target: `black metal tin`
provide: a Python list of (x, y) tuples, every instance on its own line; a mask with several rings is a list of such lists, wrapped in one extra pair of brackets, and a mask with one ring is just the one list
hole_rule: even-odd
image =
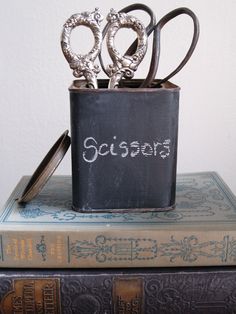
[(115, 212), (160, 211), (172, 209), (175, 203), (177, 148), (179, 93), (180, 88), (169, 82), (164, 83), (161, 88), (154, 87), (159, 81), (154, 82), (152, 88), (138, 88), (141, 82), (140, 80), (125, 81), (125, 85), (118, 89), (107, 89), (108, 80), (99, 80), (99, 89), (87, 89), (85, 81), (78, 80), (73, 83), (70, 89), (71, 125), (72, 167), (73, 209), (82, 212)]

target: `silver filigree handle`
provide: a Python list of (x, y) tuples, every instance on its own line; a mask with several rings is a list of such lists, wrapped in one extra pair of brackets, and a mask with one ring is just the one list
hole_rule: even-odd
[[(119, 13), (112, 9), (111, 10), (107, 17), (107, 20), (110, 24), (108, 29), (107, 36), (107, 46), (109, 54), (114, 64), (109, 65), (106, 70), (110, 78), (109, 88), (114, 88), (118, 87), (119, 82), (122, 77), (128, 78), (132, 78), (140, 63), (143, 59), (147, 50), (147, 45), (148, 37), (146, 33), (145, 27), (140, 20), (133, 16), (129, 15), (125, 13)], [(121, 55), (115, 47), (114, 40), (117, 31), (122, 28), (130, 28), (134, 30), (137, 34), (138, 42), (137, 48), (134, 54), (130, 56), (128, 55)]]
[[(70, 66), (73, 71), (73, 75), (78, 78), (84, 76), (90, 88), (98, 88), (97, 83), (97, 75), (100, 71), (99, 65), (95, 65), (94, 61), (100, 52), (102, 43), (102, 33), (100, 28), (100, 24), (103, 19), (102, 15), (100, 13), (97, 7), (94, 12), (84, 12), (72, 15), (66, 22), (63, 27), (61, 38), (61, 47), (64, 55)], [(90, 52), (84, 55), (78, 54), (72, 51), (70, 42), (70, 38), (72, 30), (81, 25), (83, 25), (90, 28), (93, 33), (95, 41), (94, 40), (94, 45)]]

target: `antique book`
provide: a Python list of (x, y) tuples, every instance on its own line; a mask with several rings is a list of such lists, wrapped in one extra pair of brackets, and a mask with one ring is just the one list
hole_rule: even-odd
[(53, 176), (38, 196), (29, 203), (22, 205), (17, 202), (29, 178), (23, 177), (2, 210), (0, 218), (0, 267), (50, 268), (131, 267), (144, 267), (236, 265), (236, 202), (234, 196), (216, 173), (211, 172), (178, 175), (177, 180), (176, 209), (166, 212), (126, 213), (119, 214), (115, 213), (79, 213), (71, 210), (71, 176)]
[(66, 270), (23, 270), (19, 271), (2, 269), (0, 273), (0, 308), (2, 314), (19, 313), (44, 313), (57, 314), (61, 313), (92, 314), (177, 314), (218, 314), (235, 313), (236, 305), (236, 267), (232, 267), (158, 268), (114, 269), (88, 269), (80, 270), (76, 269)]

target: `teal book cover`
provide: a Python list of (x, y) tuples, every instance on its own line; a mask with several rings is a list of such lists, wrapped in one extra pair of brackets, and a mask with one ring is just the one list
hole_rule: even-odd
[(79, 213), (71, 210), (71, 176), (53, 176), (35, 199), (26, 204), (18, 204), (18, 200), (30, 177), (22, 178), (1, 212), (0, 220), (0, 267), (73, 267), (77, 268), (92, 267), (133, 267), (227, 265), (236, 265), (236, 204), (235, 197), (220, 177), (214, 172), (202, 172), (204, 173), (183, 174), (177, 176), (176, 209), (165, 212), (127, 213)]

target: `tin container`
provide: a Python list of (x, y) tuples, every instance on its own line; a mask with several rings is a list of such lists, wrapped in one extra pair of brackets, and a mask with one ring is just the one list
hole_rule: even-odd
[(81, 212), (131, 212), (162, 211), (174, 208), (175, 202), (178, 120), (179, 98), (179, 87), (168, 81), (158, 88), (158, 81), (154, 82), (151, 88), (138, 88), (142, 81), (138, 80), (125, 81), (120, 89), (107, 89), (108, 80), (98, 80), (99, 89), (90, 89), (86, 87), (86, 81), (76, 80), (70, 88), (71, 128), (72, 162), (72, 205), (74, 210)]

